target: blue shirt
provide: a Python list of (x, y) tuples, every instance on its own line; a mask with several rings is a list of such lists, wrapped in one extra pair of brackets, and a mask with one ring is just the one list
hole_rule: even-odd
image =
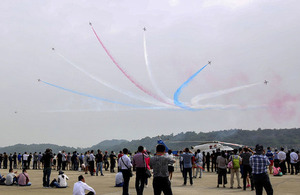
[(184, 153), (179, 156), (183, 157), (183, 160), (184, 168), (192, 168), (192, 160), (193, 154), (191, 153)]
[(273, 160), (273, 154), (271, 150), (268, 150), (266, 154), (266, 156), (267, 156), (269, 160)]
[(274, 155), (274, 160), (276, 159), (280, 159), (278, 157), (278, 153), (276, 151)]
[(270, 161), (268, 160), (267, 156), (263, 155), (254, 155), (250, 157), (250, 165), (252, 168), (252, 173), (254, 174), (258, 174), (267, 173), (267, 166), (270, 165)]

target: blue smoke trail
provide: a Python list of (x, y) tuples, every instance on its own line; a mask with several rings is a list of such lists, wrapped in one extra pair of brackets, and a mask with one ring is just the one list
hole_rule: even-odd
[(195, 109), (188, 107), (184, 104), (177, 99), (179, 99), (179, 95), (181, 94), (182, 89), (186, 87), (194, 78), (195, 77), (209, 64), (207, 64), (204, 66), (190, 77), (190, 78), (181, 85), (174, 94), (174, 104), (184, 109), (191, 110), (195, 110)]
[(111, 103), (118, 104), (124, 106), (132, 107), (136, 108), (149, 109), (162, 109), (162, 107), (152, 107), (142, 106), (130, 104), (125, 103), (111, 100), (99, 97), (98, 97), (88, 94), (80, 92), (66, 88), (53, 84), (40, 80), (40, 82), (42, 82), (46, 84), (62, 90), (66, 91), (79, 95), (92, 98), (103, 101)]

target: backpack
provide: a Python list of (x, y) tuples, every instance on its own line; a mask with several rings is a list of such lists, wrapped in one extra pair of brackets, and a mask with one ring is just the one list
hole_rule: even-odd
[(235, 169), (239, 169), (240, 167), (240, 162), (239, 157), (238, 155), (236, 159), (234, 155), (232, 159), (233, 163), (233, 168)]

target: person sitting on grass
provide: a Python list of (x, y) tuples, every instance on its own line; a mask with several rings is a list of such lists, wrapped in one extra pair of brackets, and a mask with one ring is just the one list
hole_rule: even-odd
[(124, 181), (122, 172), (118, 172), (115, 177), (115, 187), (123, 187)]
[(5, 185), (5, 180), (6, 180), (3, 174), (2, 176), (0, 172), (0, 185)]
[(67, 175), (65, 175), (63, 171), (60, 170), (59, 173), (57, 181), (55, 178), (51, 183), (50, 186), (52, 187), (61, 188), (65, 188), (69, 185), (67, 185), (67, 180), (69, 179)]
[(86, 194), (88, 195), (92, 195), (96, 194), (95, 190), (91, 187), (85, 183), (85, 179), (81, 174), (78, 178), (78, 182), (75, 183), (73, 189), (73, 195), (85, 195), (85, 190), (86, 190), (90, 191)]
[(25, 168), (23, 169), (21, 174), (19, 174), (17, 178), (18, 178), (18, 185), (21, 186), (31, 186), (31, 182), (29, 182), (29, 176), (26, 169)]
[(6, 177), (6, 183), (4, 184), (9, 185), (18, 184), (18, 179), (16, 175), (17, 173), (17, 171), (14, 172), (12, 168), (11, 169), (10, 167), (9, 172)]

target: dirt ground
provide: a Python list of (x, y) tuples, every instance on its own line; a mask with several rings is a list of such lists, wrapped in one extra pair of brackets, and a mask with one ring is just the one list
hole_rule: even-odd
[[(104, 176), (91, 176), (83, 172), (73, 171), (65, 171), (65, 173), (69, 178), (68, 183), (69, 187), (64, 189), (48, 188), (42, 188), (42, 170), (28, 170), (32, 186), (27, 187), (13, 186), (0, 186), (0, 195), (11, 195), (20, 194), (24, 195), (55, 194), (72, 194), (73, 186), (80, 174), (83, 174), (86, 179), (86, 183), (95, 189), (97, 194), (116, 195), (122, 195), (122, 188), (118, 187), (114, 187), (115, 181), (115, 173), (109, 173), (108, 171), (104, 171)], [(194, 185), (190, 186), (188, 183), (186, 186), (182, 186), (183, 182), (182, 176), (179, 170), (175, 170), (172, 181), (172, 190), (174, 195), (180, 195), (184, 194), (188, 195), (199, 194), (245, 194), (243, 195), (251, 194), (255, 194), (255, 191), (253, 191), (249, 188), (245, 191), (236, 188), (237, 184), (236, 179), (234, 185), (234, 189), (229, 189), (230, 185), (227, 184), (226, 188), (221, 187), (217, 189), (217, 174), (205, 172), (202, 178), (194, 179)], [(274, 190), (274, 194), (300, 194), (300, 176), (296, 175), (284, 175), (286, 176), (278, 177), (270, 176), (272, 185)], [(152, 178), (150, 178), (148, 187), (144, 189), (144, 195), (153, 195)], [(136, 194), (135, 187), (135, 175), (130, 180), (129, 194)], [(56, 179), (59, 173), (55, 170), (52, 170), (51, 176), (51, 180), (55, 177)], [(0, 173), (3, 175), (7, 174), (8, 170), (0, 169)], [(230, 175), (226, 175), (229, 182), (230, 180)], [(22, 170), (18, 170), (19, 173)]]

